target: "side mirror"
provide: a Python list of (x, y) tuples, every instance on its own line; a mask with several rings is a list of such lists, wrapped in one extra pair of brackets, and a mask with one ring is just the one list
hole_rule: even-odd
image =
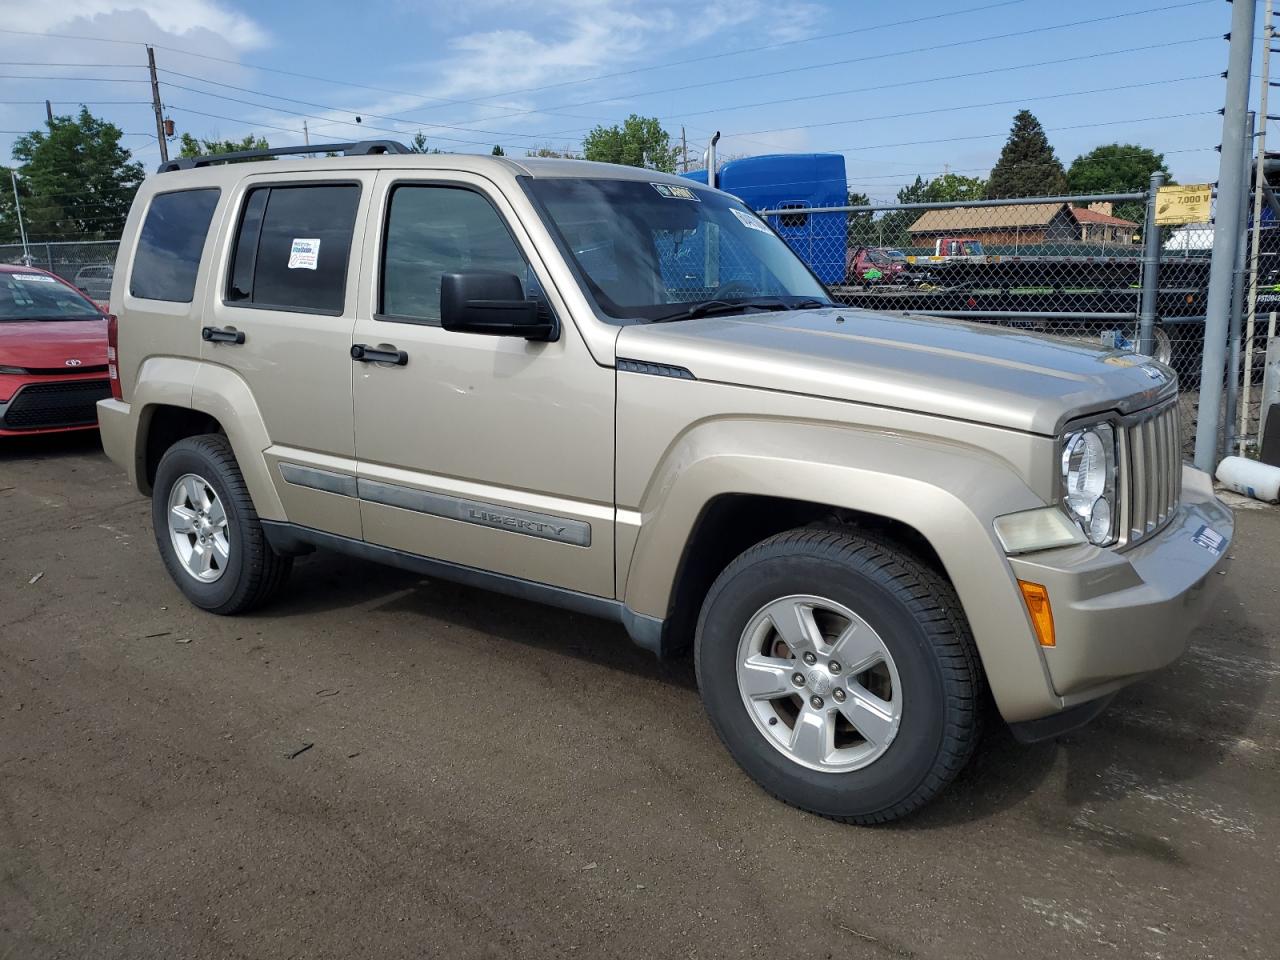
[(499, 336), (516, 336), (531, 340), (552, 340), (556, 338), (556, 326), (553, 320), (541, 316), (538, 303), (524, 298), (520, 280), (515, 274), (491, 271), (471, 271), (462, 273), (446, 273), (441, 276), (441, 325), (445, 330)]

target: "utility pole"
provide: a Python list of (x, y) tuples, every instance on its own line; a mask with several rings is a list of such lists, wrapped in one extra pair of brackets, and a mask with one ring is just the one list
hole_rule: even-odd
[[(1242, 314), (1248, 275), (1247, 262), (1248, 240), (1248, 190), (1242, 190), (1240, 200), (1241, 211), (1240, 216), (1243, 231), (1236, 253), (1236, 266), (1228, 340), (1228, 366), (1224, 422), (1226, 426), (1224, 433), (1225, 448), (1229, 454), (1236, 438), (1233, 432), (1237, 410), (1244, 409), (1240, 407), (1241, 341)], [(1249, 111), (1246, 121), (1244, 155), (1245, 165), (1241, 173), (1242, 182), (1249, 183), (1254, 160), (1253, 149), (1256, 133), (1256, 113)], [(1244, 424), (1239, 437), (1243, 439)]]
[(18, 222), (23, 250), (23, 264), (29, 267), (33, 264), (28, 245), (28, 241), (23, 220), (15, 171), (11, 167), (10, 172), (15, 204), (15, 209)]
[(688, 149), (685, 128), (682, 124), (681, 131), (681, 152), (682, 154), (681, 169), (682, 174), (688, 172)]
[(1222, 408), (1228, 331), (1233, 275), (1242, 225), (1240, 221), (1241, 193), (1246, 187), (1241, 181), (1246, 113), (1248, 109), (1256, 5), (1250, 0), (1238, 0), (1232, 4), (1229, 54), (1221, 140), (1221, 151), (1215, 224), (1206, 307), (1205, 332), (1200, 385), (1200, 400), (1196, 430), (1194, 464), (1200, 470), (1212, 474), (1217, 466), (1220, 451), (1218, 441)]
[(310, 142), (309, 137), (309, 132), (307, 122), (304, 118), (303, 122), (304, 144), (309, 146)]
[(163, 108), (161, 103), (155, 61), (154, 50), (149, 44), (146, 48), (149, 68), (153, 110), (154, 110), (158, 143), (162, 162), (167, 162), (169, 158), (163, 118)]
[[(1264, 16), (1259, 114), (1261, 121), (1258, 133), (1254, 174), (1254, 192), (1249, 264), (1249, 281), (1247, 307), (1247, 320), (1245, 325), (1243, 389), (1239, 412), (1239, 426), (1237, 434), (1240, 446), (1238, 453), (1243, 455), (1247, 437), (1248, 417), (1251, 395), (1254, 339), (1255, 331), (1261, 215), (1265, 178), (1265, 151), (1268, 114), (1269, 68), (1272, 41), (1274, 36), (1273, 19), (1273, 0), (1265, 0)], [(1234, 412), (1228, 408), (1228, 419)], [(1226, 432), (1230, 436), (1230, 424)]]
[(53, 122), (53, 113), (50, 99), (45, 100), (47, 119), (51, 126)]

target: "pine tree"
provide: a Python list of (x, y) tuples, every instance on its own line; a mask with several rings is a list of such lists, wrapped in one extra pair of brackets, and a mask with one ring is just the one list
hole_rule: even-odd
[(1065, 172), (1040, 123), (1029, 110), (1021, 110), (1015, 116), (1009, 137), (988, 180), (986, 194), (988, 198), (1007, 198), (1060, 195), (1066, 188)]

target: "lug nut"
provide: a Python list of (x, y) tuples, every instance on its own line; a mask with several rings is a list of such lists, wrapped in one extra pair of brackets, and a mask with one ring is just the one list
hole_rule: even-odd
[(796, 673), (792, 675), (792, 680), (795, 685), (802, 687), (805, 683), (805, 678), (803, 674), (799, 673)]
[(812, 665), (816, 663), (816, 656), (811, 652), (807, 652), (803, 655), (803, 659), (806, 664)]
[(831, 673), (836, 674), (840, 673), (842, 668), (840, 664), (833, 660), (828, 664), (828, 668)]
[(838, 688), (833, 691), (833, 697), (837, 703), (842, 703), (846, 700), (846, 695), (844, 690)]
[(821, 709), (825, 703), (820, 696), (815, 695), (810, 698), (810, 705), (815, 709)]

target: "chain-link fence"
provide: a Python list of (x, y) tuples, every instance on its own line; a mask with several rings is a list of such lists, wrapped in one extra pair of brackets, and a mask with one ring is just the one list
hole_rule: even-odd
[(33, 266), (53, 272), (81, 289), (93, 299), (105, 303), (109, 298), (119, 240), (38, 242), (26, 244), (0, 244), (0, 263)]
[[(1183, 442), (1189, 455), (1194, 434), (1213, 229), (1209, 223), (1159, 228), (1154, 243), (1143, 242), (1149, 196), (1145, 193), (815, 208), (798, 205), (760, 211), (842, 302), (856, 307), (957, 318), (1088, 340), (1137, 352), (1144, 309), (1153, 317), (1153, 354), (1177, 370), (1183, 392)], [(1144, 274), (1156, 270), (1156, 287), (1143, 293)], [(1265, 350), (1266, 324), (1259, 324), (1259, 346)]]

